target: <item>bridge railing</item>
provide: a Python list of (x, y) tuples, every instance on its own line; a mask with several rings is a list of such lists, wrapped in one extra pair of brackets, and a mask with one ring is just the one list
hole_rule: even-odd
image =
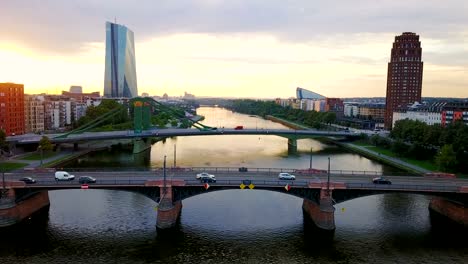
[[(260, 173), (277, 174), (283, 172), (287, 172), (296, 175), (327, 175), (327, 171), (323, 169), (315, 169), (283, 168), (247, 168), (247, 172), (240, 172), (238, 167), (166, 167), (166, 173), (189, 172), (197, 173), (202, 172), (209, 172), (214, 174), (218, 172), (221, 173), (234, 173), (238, 174), (240, 173), (245, 174), (252, 173)], [(156, 173), (163, 172), (163, 168), (159, 167), (147, 168), (149, 167), (130, 167), (104, 168), (97, 167), (95, 168), (58, 168), (55, 170), (64, 170), (70, 172), (104, 172), (127, 171), (125, 172), (136, 171), (146, 172), (151, 171)], [(339, 175), (348, 176), (357, 175), (361, 176), (365, 175), (377, 177), (378, 176), (406, 176), (415, 175), (408, 172), (391, 172), (356, 170), (330, 170), (330, 175)]]
[(446, 192), (456, 192), (459, 190), (459, 186), (443, 185), (429, 185), (407, 184), (394, 184), (386, 185), (382, 184), (364, 183), (347, 183), (346, 185), (348, 189), (356, 188), (357, 189), (376, 189), (383, 190), (381, 189), (390, 190), (402, 190), (409, 191), (407, 190), (423, 191)]

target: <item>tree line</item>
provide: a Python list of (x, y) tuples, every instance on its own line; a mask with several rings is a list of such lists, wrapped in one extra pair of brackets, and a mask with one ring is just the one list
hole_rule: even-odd
[(275, 103), (274, 101), (266, 101), (246, 99), (240, 99), (236, 100), (233, 100), (223, 105), (225, 107), (236, 112), (253, 115), (258, 115), (265, 118), (268, 114), (277, 117), (290, 121), (303, 124), (310, 127), (318, 129), (323, 128), (325, 124), (335, 123), (336, 119), (336, 114), (332, 112), (327, 112), (307, 111), (300, 109), (294, 109), (290, 106), (284, 107)]
[(423, 122), (405, 119), (397, 121), (390, 135), (391, 140), (376, 136), (370, 138), (371, 143), (378, 146), (390, 149), (394, 152), (402, 156), (420, 160), (428, 160), (435, 163), (440, 170), (450, 172), (468, 172), (468, 142), (468, 126), (461, 121), (454, 122), (444, 127), (439, 124), (429, 125)]

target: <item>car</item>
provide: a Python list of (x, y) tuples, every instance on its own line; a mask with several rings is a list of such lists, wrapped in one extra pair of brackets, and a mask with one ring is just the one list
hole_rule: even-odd
[(248, 172), (248, 168), (244, 167), (240, 167), (238, 170), (240, 171), (238, 172)]
[(289, 173), (279, 173), (278, 178), (281, 180), (295, 180), (296, 177), (294, 177), (296, 176)]
[(205, 172), (201, 172), (203, 173), (200, 173), (196, 175), (196, 179), (207, 178), (215, 178), (215, 176), (211, 174)]
[(75, 176), (68, 173), (69, 172), (63, 171), (56, 171), (55, 174), (55, 180), (58, 181), (65, 181), (74, 180)]
[(216, 183), (216, 178), (212, 177), (214, 178), (208, 178), (210, 177), (202, 178), (204, 177), (200, 178), (200, 182), (205, 183)]
[(83, 176), (79, 177), (79, 182), (80, 184), (87, 183), (96, 183), (96, 179), (90, 176)]
[(237, 126), (233, 129), (238, 130), (242, 130), (245, 128), (241, 125)]
[(375, 178), (371, 181), (375, 184), (392, 184), (391, 181), (382, 177), (377, 177)]
[(27, 184), (32, 184), (36, 183), (36, 180), (31, 177), (22, 177), (24, 178), (20, 178), (19, 181), (22, 181)]

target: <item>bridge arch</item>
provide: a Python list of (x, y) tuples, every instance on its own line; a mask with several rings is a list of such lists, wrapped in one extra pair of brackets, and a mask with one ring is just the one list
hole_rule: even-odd
[(211, 192), (221, 191), (226, 190), (233, 190), (248, 191), (262, 190), (276, 192), (294, 196), (299, 198), (312, 200), (317, 202), (320, 198), (320, 189), (300, 188), (292, 188), (287, 192), (285, 188), (271, 187), (262, 187), (258, 188), (256, 187), (252, 190), (251, 190), (246, 187), (247, 190), (242, 190), (237, 186), (210, 186), (207, 190), (202, 186), (179, 187), (175, 186), (173, 188), (172, 186), (173, 198), (174, 201), (181, 201), (194, 196), (205, 194)]

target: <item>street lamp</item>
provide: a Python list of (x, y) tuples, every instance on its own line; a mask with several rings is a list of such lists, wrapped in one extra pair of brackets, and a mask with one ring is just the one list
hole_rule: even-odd
[(40, 166), (44, 165), (43, 164), (43, 151), (42, 146), (38, 146), (38, 148), (40, 151), (40, 159), (41, 157), (40, 162)]
[(330, 191), (329, 187), (330, 189), (330, 157), (328, 157), (328, 168), (327, 183), (327, 193), (329, 196)]
[(163, 195), (167, 194), (166, 193), (166, 155), (164, 156), (163, 169)]
[(176, 166), (176, 144), (174, 144), (174, 162), (173, 160), (174, 165), (173, 165), (175, 170)]
[(312, 169), (312, 155), (313, 149), (311, 146), (310, 155), (310, 164), (309, 169)]

